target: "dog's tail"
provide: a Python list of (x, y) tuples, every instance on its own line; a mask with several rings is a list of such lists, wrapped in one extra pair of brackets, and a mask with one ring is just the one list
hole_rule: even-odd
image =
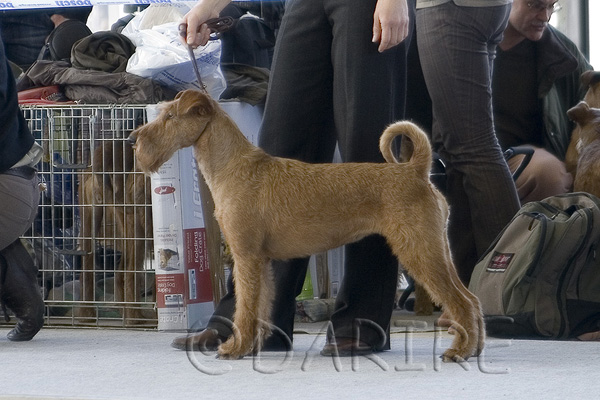
[[(426, 134), (418, 126), (411, 122), (407, 121), (399, 121), (388, 126), (380, 138), (380, 151), (387, 162), (392, 163), (396, 163), (405, 162), (413, 165), (416, 170), (424, 179), (428, 179), (431, 170), (432, 156), (432, 152), (429, 140)], [(400, 155), (400, 160), (394, 155), (393, 146), (393, 142), (396, 137), (401, 135), (406, 137), (410, 140), (402, 140)]]

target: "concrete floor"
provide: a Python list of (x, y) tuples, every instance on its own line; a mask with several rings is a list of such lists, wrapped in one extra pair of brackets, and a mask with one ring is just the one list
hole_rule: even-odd
[(258, 357), (249, 357), (236, 361), (217, 360), (213, 353), (188, 352), (171, 349), (170, 343), (179, 333), (150, 330), (85, 329), (45, 328), (30, 342), (13, 343), (4, 338), (9, 329), (0, 329), (0, 399), (189, 399), (216, 398), (267, 399), (271, 398), (332, 399), (425, 399), (442, 398), (455, 399), (597, 399), (600, 392), (600, 342), (591, 342), (488, 339), (484, 354), (463, 365), (440, 363), (439, 355), (452, 339), (447, 333), (432, 331), (432, 317), (424, 318), (395, 314), (402, 324), (414, 322), (418, 329), (408, 335), (403, 328), (394, 328), (391, 336), (392, 350), (369, 357), (342, 358), (336, 359), (320, 356), (319, 352), (325, 342), (324, 334), (326, 323), (297, 323), (293, 354), (264, 352)]

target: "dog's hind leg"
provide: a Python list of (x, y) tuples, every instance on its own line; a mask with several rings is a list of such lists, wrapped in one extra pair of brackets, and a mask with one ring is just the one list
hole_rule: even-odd
[(254, 343), (259, 334), (259, 319), (266, 316), (265, 310), (260, 308), (269, 297), (261, 292), (268, 289), (264, 281), (265, 275), (262, 270), (268, 267), (267, 259), (255, 257), (238, 257), (234, 251), (234, 262), (233, 277), (236, 295), (236, 304), (233, 323), (233, 335), (219, 347), (218, 352), (219, 357), (225, 359), (238, 359), (252, 352)]
[(461, 282), (454, 267), (449, 258), (449, 252), (440, 235), (428, 231), (421, 234), (412, 232), (407, 246), (400, 241), (390, 242), (393, 251), (399, 258), (410, 275), (428, 291), (435, 303), (442, 304), (444, 309), (453, 319), (453, 326), (456, 333), (451, 347), (444, 352), (443, 357), (445, 361), (462, 361), (478, 353), (483, 344), (480, 330), (484, 328), (478, 301), (475, 296), (471, 294)]
[[(444, 249), (446, 264), (450, 270), (450, 277), (453, 281), (453, 285), (461, 289), (465, 296), (469, 299), (472, 304), (472, 318), (476, 321), (477, 335), (473, 335), (469, 336), (470, 348), (475, 348), (473, 355), (479, 355), (483, 349), (485, 342), (485, 326), (483, 318), (483, 312), (478, 298), (464, 286), (456, 271), (456, 269), (453, 263), (449, 244), (447, 236), (444, 236)], [(461, 315), (454, 315), (448, 308), (448, 312), (452, 318), (451, 325), (452, 327)]]

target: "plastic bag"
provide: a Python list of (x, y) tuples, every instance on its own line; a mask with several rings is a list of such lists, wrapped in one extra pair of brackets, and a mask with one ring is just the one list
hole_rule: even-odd
[[(186, 45), (181, 42), (178, 30), (179, 22), (185, 10), (180, 13), (171, 11), (172, 18), (177, 20), (157, 25), (153, 25), (154, 16), (162, 15), (157, 21), (164, 21), (165, 10), (150, 7), (132, 19), (122, 32), (126, 36), (136, 45), (136, 50), (133, 56), (129, 59), (126, 71), (139, 76), (152, 79), (168, 87), (178, 91), (187, 89), (200, 88), (196, 78)], [(212, 40), (202, 47), (198, 47), (194, 51), (201, 77), (206, 89), (213, 98), (218, 99), (226, 87), (226, 82), (220, 67), (221, 47), (221, 40)]]

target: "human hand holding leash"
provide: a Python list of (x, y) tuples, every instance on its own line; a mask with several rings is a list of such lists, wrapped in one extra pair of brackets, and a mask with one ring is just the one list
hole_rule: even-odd
[[(378, 0), (374, 14), (373, 34), (372, 41), (379, 44), (378, 50), (382, 52), (399, 44), (408, 36), (409, 28), (409, 23), (408, 8), (406, 0)], [(181, 24), (187, 26), (185, 39), (185, 43), (195, 48), (201, 45), (205, 45), (210, 38), (211, 31), (206, 22), (208, 19), (217, 18), (219, 14), (231, 0), (201, 0), (183, 17)]]
[[(210, 36), (208, 40), (217, 39), (220, 37), (220, 33), (227, 31), (233, 26), (234, 22), (233, 17), (225, 16), (227, 17), (211, 18), (201, 25), (207, 27), (209, 31), (209, 36), (212, 32), (216, 34), (214, 37)], [(186, 44), (188, 52), (197, 81), (202, 90), (206, 91), (206, 88), (202, 81), (201, 76), (194, 53), (194, 46), (191, 44)], [(179, 32), (181, 37), (185, 40), (188, 34), (188, 26), (184, 23), (179, 24)]]
[(184, 43), (195, 48), (201, 45), (205, 45), (210, 40), (211, 28), (205, 23), (209, 20), (218, 17), (220, 12), (232, 0), (201, 0), (182, 18), (181, 25), (186, 25), (186, 35), (182, 39)]

